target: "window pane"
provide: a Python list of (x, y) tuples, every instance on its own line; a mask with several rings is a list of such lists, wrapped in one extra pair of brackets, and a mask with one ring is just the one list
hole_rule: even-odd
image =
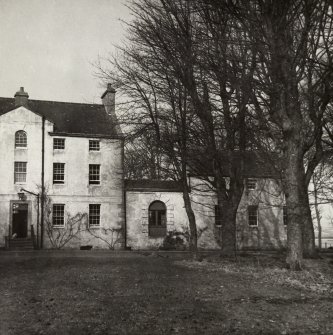
[(16, 148), (21, 147), (27, 147), (27, 136), (25, 132), (23, 131), (17, 131), (15, 134), (15, 146)]
[(287, 208), (285, 205), (283, 208), (283, 222), (286, 227), (288, 224), (288, 219)]
[(164, 215), (164, 211), (156, 211), (157, 213), (157, 222), (156, 222), (158, 226), (161, 226), (162, 224), (162, 216)]
[(63, 163), (53, 163), (53, 183), (56, 184), (64, 184), (64, 180), (65, 164)]
[(53, 141), (53, 149), (65, 149), (65, 139), (59, 138), (54, 138)]
[(90, 164), (89, 167), (89, 184), (100, 184), (100, 165), (92, 164)]
[(148, 211), (149, 225), (148, 233), (150, 237), (154, 237), (158, 238), (163, 237), (166, 235), (167, 231), (167, 226), (166, 207), (164, 203), (160, 201), (155, 201), (150, 204)]
[(246, 184), (247, 190), (255, 190), (256, 188), (256, 183), (257, 183), (256, 179), (248, 179)]
[(92, 226), (99, 226), (100, 224), (100, 204), (89, 204), (89, 225)]
[(17, 183), (22, 183), (26, 182), (27, 166), (27, 162), (15, 162), (14, 165), (14, 182)]
[(221, 226), (222, 224), (222, 220), (219, 207), (218, 205), (215, 205), (215, 225), (217, 226)]
[(100, 149), (100, 142), (97, 140), (89, 140), (89, 151), (99, 151)]
[(64, 204), (54, 204), (53, 207), (53, 222), (52, 220), (53, 226), (64, 226)]
[(258, 224), (258, 206), (248, 206), (248, 221), (250, 226), (257, 226)]

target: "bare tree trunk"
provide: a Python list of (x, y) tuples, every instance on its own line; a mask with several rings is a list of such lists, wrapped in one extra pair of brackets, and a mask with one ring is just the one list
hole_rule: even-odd
[(222, 223), (221, 236), (222, 247), (221, 250), (221, 255), (229, 257), (233, 256), (234, 258), (236, 255), (237, 246), (236, 225), (236, 220), (238, 207), (242, 196), (243, 190), (243, 179), (239, 180), (231, 180), (230, 183), (231, 192), (229, 194), (229, 198), (225, 200), (225, 192), (221, 192), (221, 190), (217, 190), (218, 202), (219, 210), (221, 214)]
[(317, 253), (315, 247), (315, 238), (314, 229), (309, 201), (308, 193), (308, 189), (305, 183), (303, 183), (304, 188), (301, 192), (300, 197), (302, 205), (303, 218), (304, 222), (303, 227), (303, 253), (304, 257), (309, 257), (307, 258), (316, 257)]
[(314, 203), (316, 218), (318, 230), (318, 247), (320, 251), (322, 248), (322, 231), (321, 220), (321, 216), (318, 201), (318, 192), (316, 179), (313, 175), (314, 194)]
[(318, 245), (320, 251), (322, 248), (322, 231), (321, 220), (320, 215), (319, 213), (319, 218), (317, 222), (318, 222)]
[(197, 259), (197, 235), (196, 220), (194, 212), (192, 208), (192, 206), (189, 192), (187, 182), (183, 182), (183, 196), (185, 208), (189, 222), (190, 233), (189, 248), (193, 259)]
[(300, 184), (302, 180), (303, 162), (299, 144), (293, 140), (289, 140), (288, 143), (285, 154), (286, 169), (284, 179), (284, 185), (286, 197), (286, 203), (288, 210), (288, 215), (287, 244), (287, 255), (286, 262), (288, 267), (292, 270), (302, 270), (303, 252), (303, 216), (300, 195)]
[(233, 206), (230, 202), (225, 202), (220, 205), (220, 212), (222, 217), (222, 221), (221, 238), (222, 244), (221, 255), (229, 257), (236, 257), (236, 221), (237, 207)]

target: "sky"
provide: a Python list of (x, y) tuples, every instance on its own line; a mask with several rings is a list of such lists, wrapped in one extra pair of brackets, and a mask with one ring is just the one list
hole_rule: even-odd
[(120, 45), (125, 37), (126, 26), (121, 20), (130, 21), (129, 9), (125, 6), (128, 0), (0, 0), (0, 97), (13, 97), (22, 85), (31, 99), (63, 101), (89, 103), (101, 103), (100, 98), (105, 89), (95, 74), (96, 70), (93, 64), (97, 62), (98, 57), (105, 57), (114, 51), (114, 45)]

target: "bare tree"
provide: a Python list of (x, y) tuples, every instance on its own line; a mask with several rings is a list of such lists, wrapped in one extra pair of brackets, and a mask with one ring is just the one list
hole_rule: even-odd
[[(226, 42), (232, 37), (240, 33), (235, 25), (227, 2), (221, 2), (222, 5), (217, 5), (192, 1), (157, 1), (144, 0), (135, 2), (132, 8), (135, 18), (130, 27), (131, 35), (136, 43), (141, 42), (140, 47), (147, 51), (148, 56), (147, 60), (154, 64), (158, 62), (163, 68), (167, 69), (171, 84), (184, 89), (188, 98), (192, 113), (191, 121), (196, 120), (191, 124), (183, 124), (195, 135), (187, 139), (188, 147), (198, 149), (191, 152), (204, 157), (211, 162), (210, 169), (213, 176), (218, 198), (218, 204), (222, 209), (223, 217), (222, 240), (222, 253), (227, 254), (234, 254), (236, 245), (236, 234), (235, 225), (237, 208), (242, 195), (244, 182), (244, 168), (243, 155), (238, 155), (236, 160), (233, 153), (246, 150), (248, 143), (246, 135), (248, 119), (247, 106), (251, 92), (246, 84), (253, 74), (253, 67), (255, 59), (251, 54), (251, 46), (247, 44), (241, 46)], [(225, 155), (221, 156), (221, 150), (228, 155), (229, 166), (227, 172), (223, 163)], [(229, 177), (230, 183), (226, 183), (225, 179), (226, 173)]]
[(167, 170), (163, 168), (162, 163), (163, 155), (159, 147), (156, 142), (155, 133), (147, 130), (146, 132), (127, 138), (125, 149), (125, 160), (124, 162), (125, 178), (130, 179), (137, 179), (164, 180), (169, 177)]
[(110, 250), (114, 250), (117, 244), (121, 243), (121, 242), (123, 238), (123, 228), (121, 227), (114, 227), (108, 228), (100, 227), (97, 232), (96, 232), (94, 228), (91, 229), (87, 223), (87, 227), (86, 231), (90, 233), (93, 237), (100, 240), (106, 244)]
[(282, 173), (283, 187), (285, 192), (289, 218), (288, 231), (288, 249), (287, 262), (292, 269), (301, 269), (303, 253), (312, 257), (315, 253), (314, 234), (307, 189), (312, 173), (323, 156), (322, 140), (324, 116), (331, 101), (331, 93), (328, 83), (331, 77), (332, 18), (330, 9), (327, 1), (281, 1), (259, 0), (249, 2), (243, 13), (242, 21), (249, 35), (252, 44), (256, 46), (257, 54), (257, 62), (253, 87), (253, 103), (256, 115), (260, 123), (265, 125), (267, 132), (275, 143), (275, 147), (281, 151)]
[[(155, 171), (159, 171), (156, 177), (171, 178), (181, 182), (183, 189), (183, 197), (190, 228), (190, 249), (196, 258), (197, 246), (197, 234), (195, 218), (191, 203), (190, 192), (187, 176), (187, 167), (190, 132), (190, 125), (193, 120), (193, 114), (189, 104), (187, 92), (173, 73), (146, 41), (146, 32), (140, 32), (138, 21), (130, 26), (131, 46), (120, 50), (121, 60), (119, 60), (119, 56), (109, 60), (111, 64), (111, 69), (106, 71), (104, 67), (99, 67), (99, 71), (102, 77), (113, 80), (116, 86), (123, 96), (126, 96), (126, 102), (121, 109), (119, 119), (121, 124), (126, 127), (131, 146), (136, 147), (138, 143), (148, 150), (147, 143), (141, 142), (143, 138), (147, 139), (147, 132), (149, 135), (151, 152), (155, 152), (154, 159), (158, 156), (158, 161), (147, 163)], [(145, 15), (141, 8), (133, 7), (138, 20), (144, 21)], [(152, 173), (148, 173), (146, 177), (153, 177)]]
[[(219, 206), (223, 214), (222, 237), (222, 253), (233, 254), (236, 246), (236, 214), (243, 191), (245, 175), (245, 158), (247, 152), (254, 149), (267, 152), (274, 150), (280, 161), (279, 168), (289, 214), (287, 262), (292, 269), (301, 269), (303, 253), (311, 256), (315, 255), (314, 234), (307, 190), (313, 171), (326, 153), (323, 143), (323, 135), (330, 135), (330, 128), (325, 126), (327, 113), (332, 100), (332, 67), (331, 56), (332, 12), (327, 1), (301, 0), (277, 2), (270, 0), (252, 0), (245, 4), (241, 1), (187, 0), (134, 0), (131, 7), (134, 19), (129, 25), (130, 36), (128, 45), (121, 49), (121, 61), (114, 57), (110, 64), (117, 70), (110, 73), (101, 68), (99, 72), (115, 80), (124, 95), (128, 96), (126, 112), (127, 125), (132, 125), (137, 133), (153, 129), (157, 147), (162, 148), (165, 159), (161, 164), (176, 172), (177, 177), (184, 182), (184, 201), (187, 197), (186, 168), (194, 156), (189, 149), (204, 153), (211, 166)], [(191, 227), (195, 227), (190, 209), (188, 213)], [(226, 156), (228, 163), (227, 169), (223, 163)]]

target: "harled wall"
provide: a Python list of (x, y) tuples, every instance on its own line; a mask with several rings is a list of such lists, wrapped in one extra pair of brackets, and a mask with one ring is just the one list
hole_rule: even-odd
[[(237, 245), (239, 249), (275, 249), (284, 248), (286, 241), (286, 229), (283, 224), (283, 195), (275, 181), (268, 179), (258, 180), (256, 189), (249, 191), (245, 190), (241, 200), (237, 215)], [(140, 191), (127, 191), (126, 197), (127, 201), (127, 209), (126, 213), (127, 223), (127, 245), (134, 249), (156, 249), (162, 246), (163, 238), (149, 237), (148, 232), (148, 210), (149, 206), (153, 201), (158, 200), (163, 201), (167, 208), (167, 232), (174, 231), (182, 232), (189, 230), (187, 217), (181, 192), (160, 192), (144, 191)], [(198, 244), (199, 248), (206, 249), (216, 249), (220, 248), (220, 227), (215, 225), (215, 212), (216, 196), (203, 181), (191, 179), (191, 183), (192, 191), (191, 195), (193, 208), (196, 216), (197, 227), (199, 235)], [(253, 227), (248, 225), (248, 214), (247, 209), (249, 205), (257, 205), (259, 209), (258, 212), (258, 226)]]

